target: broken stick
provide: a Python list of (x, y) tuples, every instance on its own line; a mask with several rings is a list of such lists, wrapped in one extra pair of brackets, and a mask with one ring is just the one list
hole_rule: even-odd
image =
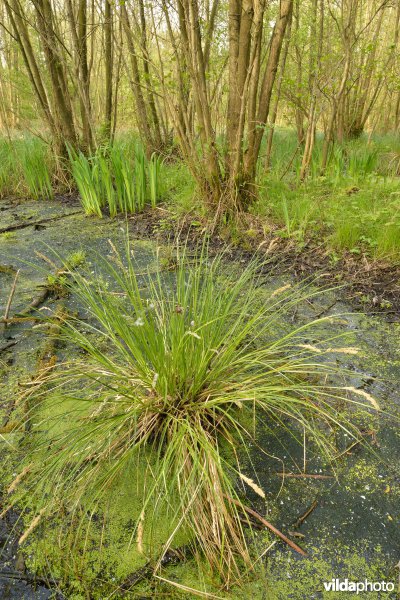
[(236, 500), (235, 499), (225, 495), (226, 499), (242, 509), (246, 512), (261, 522), (266, 528), (270, 529), (273, 533), (279, 537), (288, 545), (294, 550), (303, 556), (307, 556), (307, 553), (294, 542), (291, 540), (274, 526), (266, 520), (256, 511)]

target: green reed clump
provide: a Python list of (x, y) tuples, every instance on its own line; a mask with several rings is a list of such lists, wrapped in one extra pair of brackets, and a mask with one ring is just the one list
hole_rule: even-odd
[(148, 165), (149, 181), (149, 186), (151, 206), (154, 208), (160, 195), (160, 189), (161, 179), (160, 174), (162, 166), (162, 161), (160, 157), (153, 153), (150, 160)]
[(41, 140), (32, 137), (19, 141), (16, 146), (19, 162), (27, 192), (34, 200), (44, 199), (49, 199), (53, 197), (52, 175), (51, 162), (47, 146)]
[(83, 206), (86, 213), (101, 216), (103, 209), (107, 207), (111, 216), (115, 216), (119, 213), (135, 213), (143, 210), (148, 200), (154, 208), (161, 196), (161, 159), (154, 156), (148, 161), (141, 145), (137, 143), (132, 155), (130, 145), (115, 144), (111, 146), (104, 146), (99, 148), (93, 156), (87, 157), (81, 152), (76, 152), (70, 148), (69, 153), (72, 175), (78, 188)]
[[(342, 428), (348, 435), (358, 434), (342, 414), (345, 392), (340, 388), (334, 352), (355, 353), (355, 348), (333, 348), (336, 337), (317, 342), (315, 327), (326, 319), (291, 329), (282, 324), (285, 315), (305, 296), (287, 286), (266, 295), (259, 287), (263, 282), (261, 265), (255, 262), (228, 276), (223, 254), (212, 259), (205, 247), (190, 257), (187, 249), (179, 250), (167, 269), (158, 256), (155, 267), (139, 274), (130, 247), (123, 258), (114, 248), (111, 260), (99, 258), (104, 277), (69, 270), (70, 291), (75, 294), (83, 316), (64, 322), (62, 339), (78, 351), (78, 357), (44, 373), (25, 395), (33, 411), (29, 416), (33, 441), (29, 462), (35, 461), (28, 476), (30, 499), (35, 493), (50, 514), (61, 504), (72, 510), (88, 499), (100, 498), (129, 472), (131, 495), (145, 494), (132, 536), (143, 538), (143, 528), (152, 529), (155, 513), (165, 509), (176, 528), (165, 544), (164, 551), (172, 545), (176, 534), (184, 529), (225, 583), (242, 578), (244, 565), (251, 566), (249, 538), (242, 526), (247, 517), (242, 507), (243, 497), (236, 483), (241, 480), (262, 495), (262, 490), (242, 472), (237, 453), (253, 440), (256, 420), (285, 427), (289, 436), (307, 434), (324, 453), (334, 453), (332, 429)], [(305, 343), (312, 334), (314, 344)]]
[(114, 182), (116, 198), (118, 199), (118, 208), (120, 212), (127, 213), (134, 213), (144, 208), (144, 204), (138, 207), (135, 180), (133, 169), (132, 160), (128, 159), (128, 155), (126, 149), (118, 145), (114, 145), (110, 154), (111, 169), (114, 175)]
[(28, 196), (36, 200), (52, 198), (54, 194), (52, 182), (53, 160), (47, 146), (43, 141), (33, 137), (27, 137), (11, 139), (0, 138), (0, 196), (12, 194)]
[(6, 138), (0, 138), (0, 197), (14, 192), (17, 180), (15, 165), (15, 159), (12, 145)]
[(95, 214), (101, 217), (103, 208), (105, 203), (103, 198), (101, 189), (99, 188), (97, 170), (98, 172), (98, 165), (94, 163), (93, 159), (86, 157), (81, 151), (76, 152), (69, 148), (68, 149), (71, 167), (71, 172), (79, 192), (83, 208), (88, 215)]

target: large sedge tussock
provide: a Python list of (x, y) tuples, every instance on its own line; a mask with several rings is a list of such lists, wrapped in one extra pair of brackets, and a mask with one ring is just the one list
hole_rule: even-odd
[[(346, 353), (340, 334), (311, 344), (304, 343), (311, 329), (331, 316), (296, 328), (283, 326), (285, 314), (313, 291), (287, 286), (269, 294), (263, 289), (263, 270), (257, 261), (228, 277), (224, 254), (211, 258), (205, 245), (190, 257), (187, 247), (177, 251), (173, 269), (165, 269), (159, 256), (153, 269), (138, 274), (130, 247), (122, 258), (113, 245), (113, 260), (102, 260), (106, 278), (83, 272), (70, 272), (70, 289), (77, 297), (81, 316), (64, 322), (63, 338), (80, 352), (81, 358), (59, 365), (27, 393), (34, 398), (33, 429), (40, 441), (40, 431), (46, 430), (41, 446), (35, 441), (41, 464), (29, 473), (39, 491), (41, 482), (51, 483), (53, 509), (61, 497), (76, 507), (88, 493), (99, 497), (112, 487), (130, 463), (141, 460), (146, 469), (143, 508), (138, 519), (136, 535), (143, 549), (143, 530), (148, 527), (154, 505), (167, 504), (176, 525), (163, 550), (173, 544), (175, 533), (184, 527), (201, 549), (208, 562), (227, 583), (239, 578), (244, 564), (251, 565), (248, 529), (244, 530), (245, 512), (240, 510), (240, 502), (249, 487), (261, 498), (265, 493), (254, 479), (243, 473), (237, 457), (255, 433), (249, 424), (259, 417), (271, 424), (288, 427), (291, 420), (325, 452), (333, 454), (328, 428), (338, 426), (352, 436), (357, 432), (338, 409), (346, 395), (336, 363), (333, 344), (340, 338), (339, 353)], [(55, 416), (37, 418), (40, 402), (54, 406)], [(352, 402), (362, 406), (362, 395)], [(132, 495), (138, 490), (132, 480)], [(348, 353), (353, 354), (358, 350), (350, 346)], [(375, 404), (365, 396), (368, 405)]]

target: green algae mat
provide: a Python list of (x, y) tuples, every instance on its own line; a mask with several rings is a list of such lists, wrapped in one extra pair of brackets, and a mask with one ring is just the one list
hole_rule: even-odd
[[(130, 492), (129, 473), (94, 509), (89, 502), (83, 503), (79, 520), (52, 516), (32, 524), (38, 508), (32, 505), (22, 514), (16, 506), (0, 518), (0, 598), (23, 599), (65, 598), (69, 600), (116, 598), (186, 598), (203, 597), (271, 599), (336, 598), (398, 598), (400, 546), (399, 427), (400, 325), (357, 314), (341, 302), (339, 290), (324, 292), (293, 310), (292, 320), (302, 324), (321, 314), (337, 316), (324, 327), (349, 333), (350, 344), (361, 349), (357, 356), (344, 355), (339, 359), (352, 375), (346, 384), (378, 400), (382, 412), (362, 420), (364, 444), (356, 444), (343, 433), (336, 433), (337, 460), (329, 465), (309, 443), (299, 447), (294, 438), (264, 422), (257, 432), (257, 444), (243, 457), (249, 473), (255, 472), (266, 495), (265, 501), (247, 489), (248, 503), (308, 553), (300, 556), (270, 532), (260, 529), (255, 538), (255, 555), (262, 556), (241, 585), (228, 591), (220, 589), (205, 565), (201, 566), (185, 551), (187, 540), (183, 531), (175, 540), (176, 552), (165, 555), (159, 577), (151, 577), (155, 561), (174, 526), (155, 506), (153, 530), (140, 540), (132, 534), (142, 511), (140, 485), (134, 498)], [(20, 420), (22, 408), (17, 399), (45, 361), (68, 358), (75, 350), (57, 342), (57, 330), (43, 318), (61, 311), (76, 313), (81, 309), (74, 296), (65, 296), (57, 280), (58, 256), (78, 262), (85, 259), (96, 272), (95, 254), (110, 255), (110, 240), (117, 248), (124, 245), (126, 229), (123, 221), (84, 217), (75, 207), (61, 203), (0, 202), (0, 315), (5, 315), (14, 283), (15, 287), (9, 314), (37, 316), (36, 320), (17, 319), (2, 328), (0, 340), (0, 513), (9, 505), (10, 488), (27, 465), (20, 462), (25, 438), (12, 425)], [(154, 260), (156, 241), (132, 240), (137, 262), (145, 268)], [(277, 289), (289, 283), (284, 277), (272, 277), (269, 285)], [(20, 542), (31, 526), (31, 534)], [(355, 593), (352, 583), (359, 585)]]

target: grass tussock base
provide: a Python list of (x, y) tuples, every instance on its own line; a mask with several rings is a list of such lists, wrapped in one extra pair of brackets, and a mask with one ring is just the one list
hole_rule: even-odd
[(285, 315), (310, 293), (312, 288), (296, 291), (288, 285), (267, 294), (261, 264), (255, 261), (228, 276), (224, 254), (211, 258), (205, 245), (192, 255), (183, 247), (167, 263), (158, 255), (150, 269), (139, 273), (130, 245), (122, 257), (114, 247), (112, 259), (101, 259), (103, 275), (69, 270), (69, 288), (77, 298), (81, 317), (65, 321), (62, 336), (74, 353), (74, 358), (43, 374), (23, 395), (31, 408), (29, 456), (31, 467), (24, 487), (43, 500), (42, 518), (62, 508), (72, 512), (89, 499), (93, 506), (129, 473), (131, 494), (142, 497), (141, 511), (131, 534), (141, 548), (161, 511), (172, 525), (157, 562), (182, 532), (200, 549), (207, 562), (227, 586), (243, 579), (244, 568), (251, 568), (251, 528), (246, 528), (245, 491), (263, 497), (264, 493), (254, 474), (243, 472), (240, 457), (254, 438), (257, 419), (286, 428), (287, 434), (312, 437), (319, 450), (331, 456), (334, 450), (330, 429), (339, 427), (353, 437), (358, 432), (342, 414), (344, 400), (378, 409), (373, 397), (357, 396), (357, 389), (340, 387), (341, 375), (335, 359), (338, 353), (356, 354), (357, 349), (344, 347), (339, 335), (315, 342), (309, 345), (310, 331), (328, 317), (296, 328), (285, 326)]

